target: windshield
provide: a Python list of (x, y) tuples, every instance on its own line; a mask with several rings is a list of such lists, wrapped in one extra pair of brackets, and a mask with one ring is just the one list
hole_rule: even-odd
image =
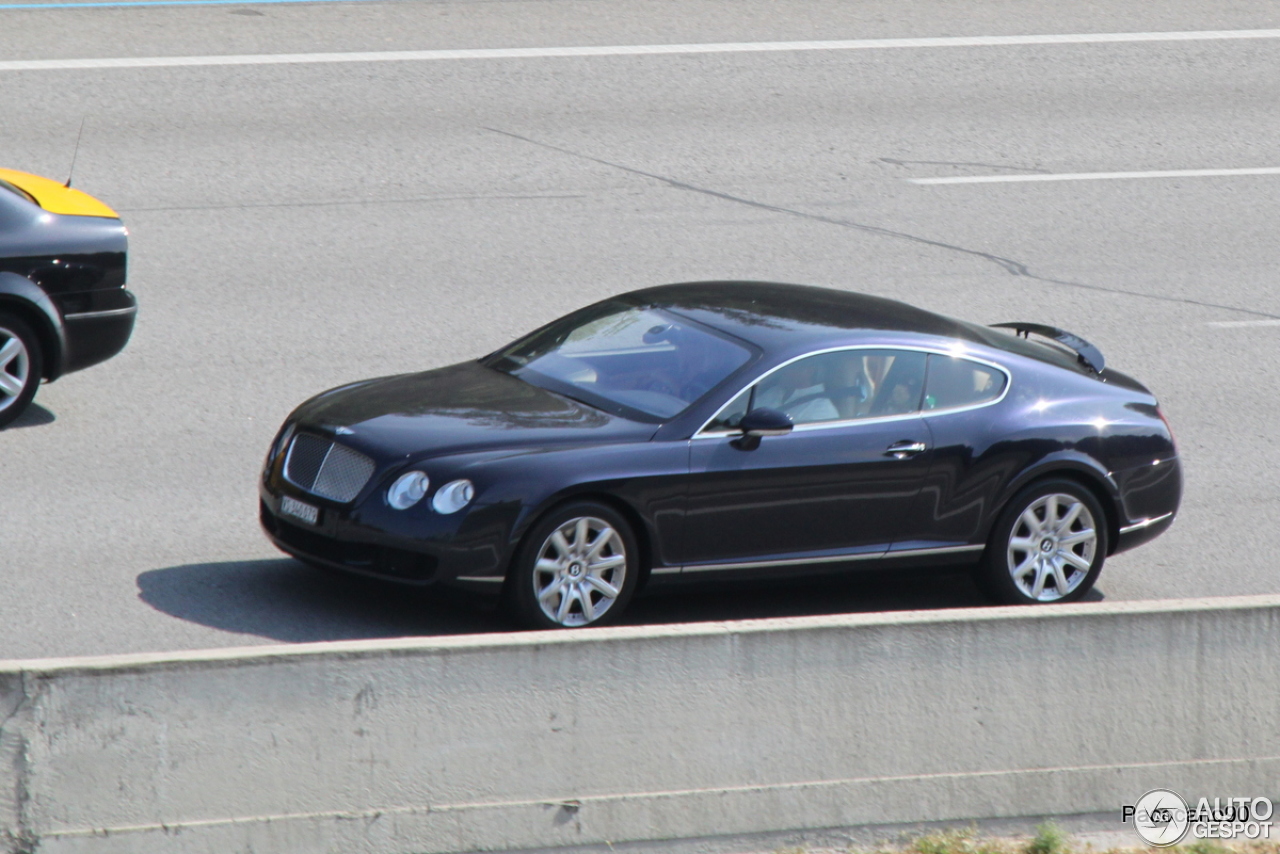
[(573, 314), (500, 352), (488, 361), (489, 366), (604, 410), (646, 421), (662, 421), (679, 414), (749, 360), (749, 350), (692, 322), (659, 309), (638, 307), (621, 303), (608, 303)]

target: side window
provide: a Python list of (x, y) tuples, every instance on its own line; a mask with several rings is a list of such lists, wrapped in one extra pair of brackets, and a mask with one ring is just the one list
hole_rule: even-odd
[(979, 405), (997, 399), (1003, 391), (1007, 380), (1002, 371), (961, 358), (933, 354), (928, 357), (928, 375), (925, 392), (924, 407), (926, 411), (941, 410)]
[(714, 432), (737, 429), (743, 417), (749, 409), (750, 399), (754, 388), (748, 388), (742, 392), (720, 411), (714, 419), (705, 426), (703, 432)]
[(920, 409), (926, 366), (926, 355), (918, 352), (884, 349), (855, 349), (821, 354), (802, 359), (775, 372), (758, 383), (752, 408), (773, 408), (788, 413), (797, 425), (830, 421), (842, 421), (913, 413)]
[(801, 359), (775, 371), (758, 383), (752, 409), (767, 408), (784, 412), (798, 425), (802, 424), (841, 420), (842, 416), (833, 398), (834, 375), (833, 370), (844, 353), (827, 353)]
[(861, 351), (862, 365), (870, 384), (868, 401), (861, 407), (860, 417), (882, 417), (914, 413), (920, 410), (927, 362), (927, 354), (911, 351), (887, 350)]

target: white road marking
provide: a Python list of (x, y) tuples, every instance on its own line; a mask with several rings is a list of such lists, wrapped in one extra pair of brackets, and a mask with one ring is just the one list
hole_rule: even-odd
[(1254, 168), (1228, 168), (1080, 173), (1038, 173), (1015, 175), (961, 176), (904, 179), (911, 183), (921, 185), (979, 184), (1068, 181), (1217, 177), (1280, 175), (1280, 167), (1258, 167)]
[(563, 47), (499, 48), (281, 54), (11, 60), (0, 62), (0, 71), (34, 71), (249, 65), (307, 64), (579, 57), (862, 50), (963, 47), (980, 47), (1280, 39), (1280, 29), (1203, 31), (1063, 34), (1000, 36), (898, 38), (816, 41), (760, 42)]
[(1280, 326), (1280, 319), (1261, 319), (1257, 320), (1233, 321), (1222, 321), (1208, 322), (1208, 326), (1219, 328), (1269, 327), (1275, 327)]

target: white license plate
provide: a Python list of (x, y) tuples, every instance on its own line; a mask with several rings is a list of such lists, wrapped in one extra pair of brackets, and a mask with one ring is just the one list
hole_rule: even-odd
[(293, 516), (312, 525), (318, 524), (319, 508), (285, 495), (281, 500), (280, 509), (282, 514)]

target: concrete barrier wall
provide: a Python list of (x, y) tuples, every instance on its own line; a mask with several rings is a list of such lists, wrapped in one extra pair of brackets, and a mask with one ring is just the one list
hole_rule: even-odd
[(1229, 599), (863, 615), (553, 633), (315, 644), (187, 653), (0, 663), (0, 824), (11, 852), (325, 852), (399, 854), (551, 846), (880, 823), (1117, 811), (1151, 787), (1171, 787), (1187, 796), (1280, 795), (1280, 596)]

